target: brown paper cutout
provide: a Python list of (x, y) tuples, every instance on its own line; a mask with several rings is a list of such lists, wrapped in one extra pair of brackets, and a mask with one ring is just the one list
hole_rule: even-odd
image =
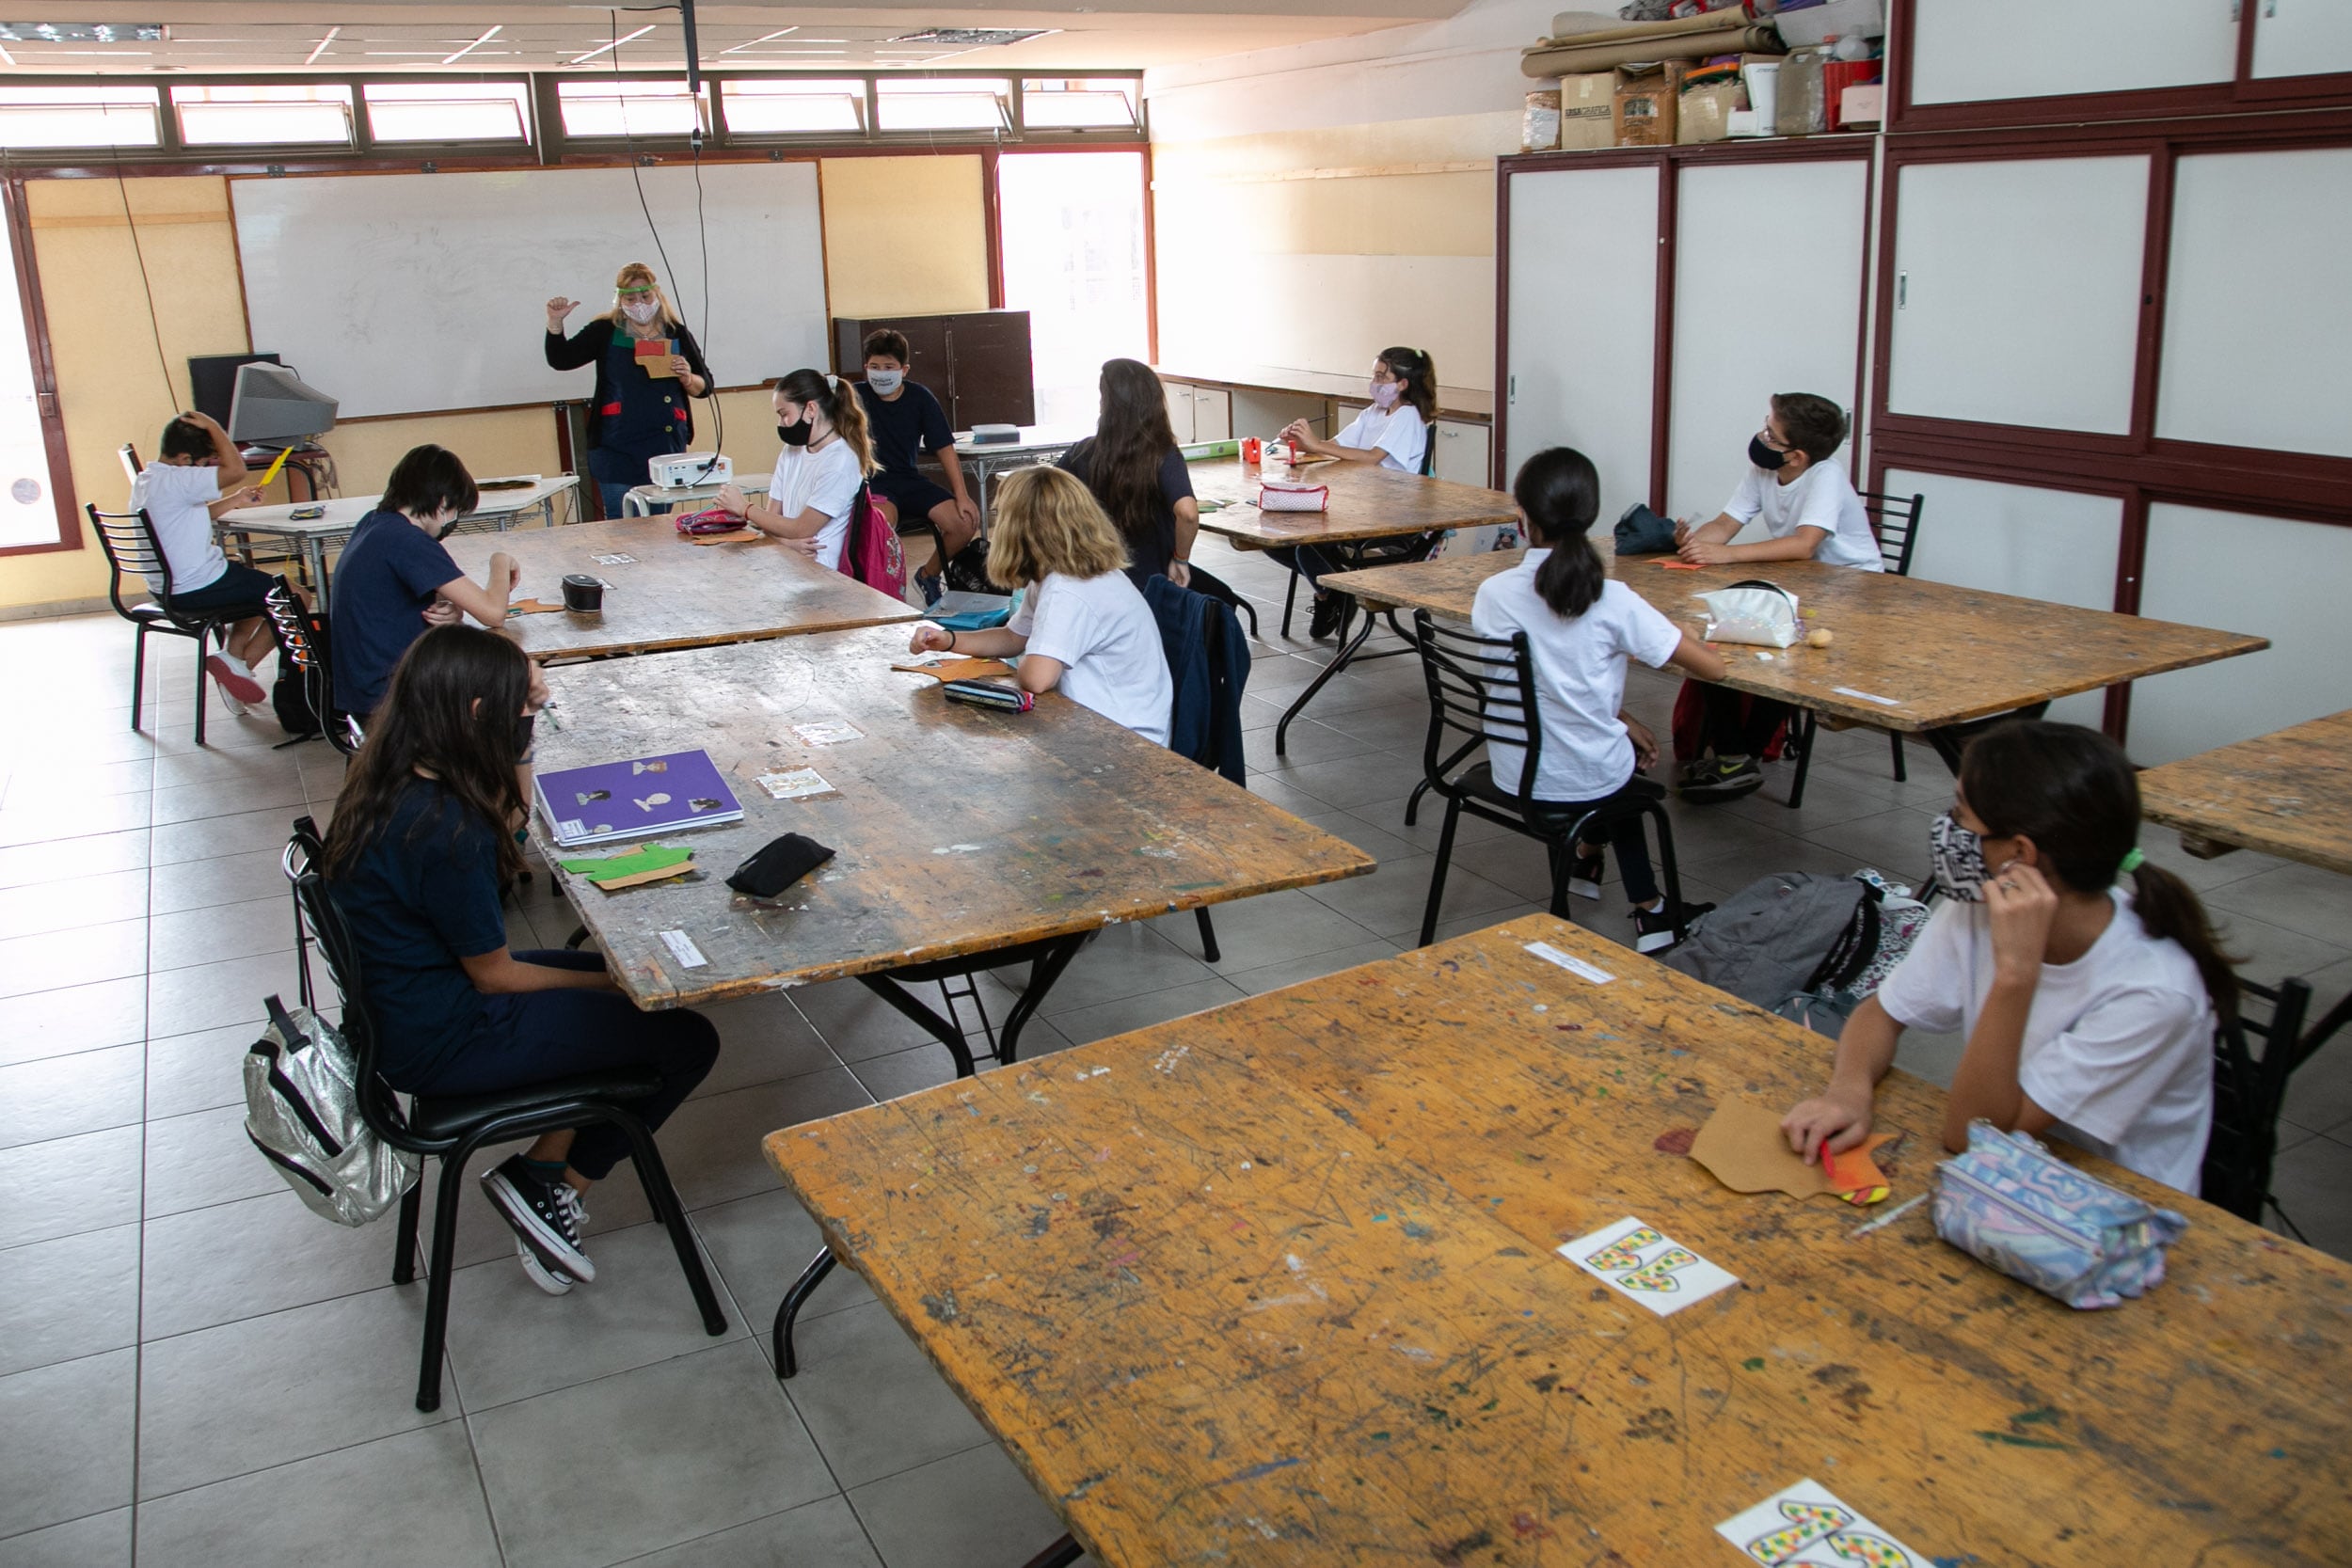
[[(1778, 1113), (1754, 1101), (1730, 1099), (1718, 1107), (1692, 1143), (1689, 1158), (1703, 1165), (1729, 1189), (1745, 1193), (1781, 1191), (1800, 1199), (1836, 1191), (1830, 1174), (1789, 1149)], [(1874, 1133), (1844, 1158), (1863, 1157), (1897, 1137), (1892, 1133)]]

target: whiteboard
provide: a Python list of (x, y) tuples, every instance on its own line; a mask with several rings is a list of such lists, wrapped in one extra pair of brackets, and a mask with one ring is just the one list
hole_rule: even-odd
[(628, 168), (540, 169), (427, 174), (294, 176), (232, 180), (230, 187), (252, 345), (280, 355), (309, 384), (340, 400), (342, 419), (507, 405), (591, 396), (591, 371), (557, 372), (544, 363), (545, 301), (558, 293), (583, 302), (569, 328), (611, 306), (613, 275), (634, 260), (651, 263), (703, 348), (719, 385), (741, 386), (828, 360), (825, 278), (816, 164), (805, 162), (708, 165), (700, 170), (710, 296), (706, 313), (694, 169), (670, 166), (636, 170), (675, 277), (663, 267)]
[[(1779, 392), (1822, 394), (1851, 415), (1856, 404), (1868, 162), (1853, 159), (1684, 166), (1679, 171), (1666, 502), (1671, 515), (1714, 517), (1747, 472), (1747, 440), (1769, 418), (1769, 397)], [(1780, 298), (1791, 314), (1758, 308), (1757, 295), (1743, 278), (1725, 277), (1725, 258), (1748, 253), (1770, 255), (1778, 276), (1804, 279), (1804, 288)], [(1850, 439), (1836, 460), (1851, 469), (1854, 447)]]

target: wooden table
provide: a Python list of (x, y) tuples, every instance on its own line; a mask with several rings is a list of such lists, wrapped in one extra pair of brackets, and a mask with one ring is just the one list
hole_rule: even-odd
[[(1924, 1205), (1866, 1238), (1840, 1202), (1733, 1194), (1655, 1141), (1737, 1096), (1783, 1106), (1821, 1083), (1828, 1042), (1563, 922), (1537, 916), (1159, 1026), (769, 1136), (768, 1154), (824, 1230), (1105, 1568), (1187, 1564), (1708, 1565), (1740, 1560), (1712, 1526), (1808, 1476), (1935, 1561), (2060, 1565), (2344, 1563), (2352, 1550), (2352, 1268), (2085, 1156), (2102, 1177), (2191, 1215), (2157, 1290), (2109, 1312), (2071, 1312), (1943, 1244)], [(1738, 1287), (1659, 1320), (1550, 1251), (1631, 1214), (1740, 1276)], [(1881, 1088), (1881, 1127), (1910, 1134), (1887, 1164), (1898, 1203), (1926, 1189), (1942, 1117), (1940, 1092), (1899, 1071)], [(1615, 974), (1597, 986), (1522, 950), (1538, 939)]]
[(681, 539), (667, 517), (613, 519), (524, 534), (453, 538), (447, 543), (452, 557), (468, 575), (480, 578), (494, 550), (512, 556), (521, 572), (518, 595), (557, 603), (566, 574), (587, 574), (607, 583), (602, 610), (586, 613), (559, 610), (509, 617), (504, 630), (529, 653), (541, 657), (599, 657), (702, 646), (912, 621), (922, 612), (773, 540), (703, 546)]
[[(1196, 498), (1219, 502), (1219, 510), (1200, 515), (1200, 529), (1224, 536), (1245, 550), (1317, 545), (1342, 567), (1359, 560), (1362, 547), (1375, 541), (1422, 535), (1427, 545), (1412, 558), (1419, 562), (1447, 531), (1512, 522), (1517, 515), (1513, 499), (1502, 492), (1391, 470), (1379, 466), (1332, 460), (1300, 467), (1198, 462), (1189, 465)], [(1276, 730), (1276, 753), (1285, 752), (1288, 727), (1331, 679), (1361, 657), (1361, 650), (1375, 628), (1375, 616), (1366, 613), (1351, 637), (1354, 603), (1343, 611), (1334, 656), (1285, 712)], [(1262, 478), (1291, 479), (1329, 487), (1328, 510), (1323, 513), (1262, 513), (1254, 503)], [(1329, 588), (1350, 573), (1327, 577), (1319, 586)]]
[[(1696, 637), (1705, 626), (1705, 610), (1692, 596), (1747, 579), (1769, 578), (1797, 595), (1808, 626), (1834, 632), (1832, 647), (1766, 650), (1725, 644), (1718, 647), (1730, 670), (1724, 685), (1818, 713), (1925, 737), (1956, 771), (1966, 721), (2043, 706), (2056, 698), (2265, 649), (2267, 639), (2040, 601), (1921, 579), (1800, 562), (1670, 570), (1659, 555), (1611, 556), (1610, 574)], [(1406, 566), (1380, 567), (1333, 578), (1327, 583), (1369, 602), (1469, 621), (1478, 585), (1518, 563), (1524, 551), (1502, 551)]]
[[(254, 537), (281, 539), (294, 549), (310, 582), (320, 610), (327, 609), (330, 588), (327, 551), (346, 544), (361, 519), (379, 505), (381, 496), (372, 494), (310, 501), (259, 505), (232, 510), (215, 521), (215, 537), (232, 546), (249, 565)], [(482, 492), (475, 509), (451, 525), (452, 536), (488, 530), (503, 533), (534, 516), (543, 528), (556, 527), (560, 506), (571, 504), (579, 483), (576, 475), (564, 474), (537, 480), (517, 488)], [(320, 517), (296, 519), (291, 514), (316, 506), (323, 509)]]

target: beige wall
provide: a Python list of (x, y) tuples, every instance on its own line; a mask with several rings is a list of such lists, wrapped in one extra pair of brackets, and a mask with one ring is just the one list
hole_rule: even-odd
[(976, 155), (833, 158), (820, 163), (828, 290), (834, 316), (977, 310), (990, 308), (981, 159)]

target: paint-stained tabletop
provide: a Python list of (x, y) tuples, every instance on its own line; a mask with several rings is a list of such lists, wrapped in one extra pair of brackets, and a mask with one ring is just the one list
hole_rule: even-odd
[[(693, 848), (697, 879), (602, 893), (570, 872), (554, 873), (632, 997), (644, 1006), (675, 1006), (962, 956), (1214, 903), (1370, 873), (1375, 863), (1361, 850), (1055, 692), (1023, 714), (947, 703), (934, 678), (889, 669), (910, 657), (906, 629), (882, 626), (551, 669), (551, 704), (537, 726), (536, 762), (543, 771), (704, 749), (748, 814), (742, 822), (641, 840)], [(835, 857), (764, 909), (730, 892), (723, 879), (755, 850), (790, 831), (832, 847)], [(775, 799), (756, 779), (813, 768), (831, 792), (818, 799)], [(607, 848), (556, 849), (536, 812), (532, 825), (549, 860), (595, 857)], [(691, 966), (666, 933), (677, 933), (704, 961)]]
[(635, 654), (913, 621), (920, 612), (772, 539), (698, 546), (679, 536), (668, 516), (610, 520), (536, 531), (453, 537), (445, 543), (457, 566), (479, 581), (494, 551), (513, 557), (521, 574), (515, 598), (559, 604), (565, 575), (588, 575), (606, 584), (601, 610), (584, 613), (560, 610), (510, 616), (504, 630), (531, 655), (547, 657)]
[[(1200, 530), (1226, 536), (1243, 549), (1369, 539), (1513, 522), (1517, 513), (1508, 495), (1479, 487), (1397, 472), (1377, 466), (1332, 460), (1293, 467), (1279, 464), (1247, 467), (1237, 461), (1191, 463), (1188, 468), (1197, 498), (1219, 503), (1219, 509), (1200, 515)], [(1326, 512), (1262, 512), (1256, 504), (1261, 479), (1328, 487)]]
[[(1862, 1237), (1863, 1213), (1834, 1198), (1733, 1194), (1678, 1151), (1717, 1105), (1740, 1096), (1778, 1111), (1821, 1085), (1831, 1043), (1562, 922), (1537, 917), (770, 1136), (768, 1153), (818, 1223), (1105, 1568), (1188, 1564), (1708, 1565), (1740, 1560), (1712, 1527), (1808, 1477), (1938, 1564), (2344, 1563), (2352, 1553), (2352, 1268), (2095, 1161), (2098, 1175), (2190, 1214), (2159, 1288), (2109, 1312), (2073, 1312), (1938, 1241), (1925, 1205)], [(1551, 1250), (1631, 1215), (1738, 1276), (1740, 1285), (1659, 1318)], [(1906, 1134), (1883, 1159), (1898, 1204), (1927, 1190), (1940, 1151), (1941, 1093), (1899, 1071), (1881, 1089), (1878, 1128)], [(1598, 983), (1528, 951), (1534, 941), (1598, 968)]]
[[(1605, 551), (1611, 573), (1695, 638), (1702, 634), (1708, 616), (1694, 596), (1747, 580), (1772, 580), (1797, 596), (1807, 629), (1828, 629), (1831, 646), (1767, 650), (1731, 644), (1716, 645), (1729, 667), (1728, 687), (1885, 729), (1916, 732), (2008, 712), (2025, 705), (2265, 649), (2268, 639), (2018, 597), (1948, 584), (1804, 562), (1736, 564), (1686, 570), (1666, 565), (1672, 556), (1616, 557)], [(1517, 564), (1524, 552), (1516, 549), (1328, 576), (1324, 586), (1354, 594), (1361, 600), (1468, 620), (1480, 584)]]
[(2145, 770), (2138, 776), (2145, 816), (2211, 843), (2252, 849), (2352, 875), (2352, 710), (2337, 714)]

